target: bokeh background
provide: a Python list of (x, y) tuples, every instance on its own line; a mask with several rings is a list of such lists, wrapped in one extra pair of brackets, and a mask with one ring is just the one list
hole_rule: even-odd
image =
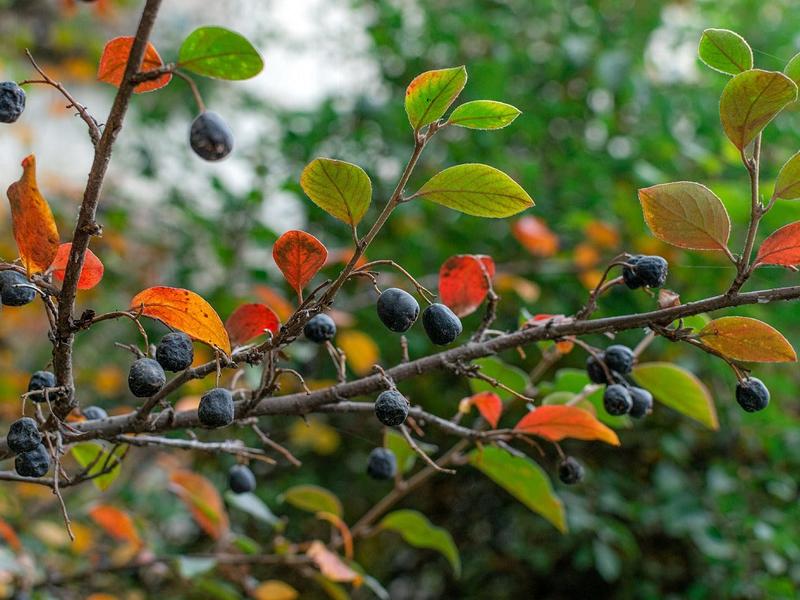
[[(200, 24), (220, 24), (243, 33), (263, 51), (267, 68), (252, 82), (198, 81), (207, 105), (225, 117), (237, 136), (232, 158), (217, 165), (199, 161), (188, 148), (188, 126), (196, 111), (189, 89), (179, 79), (160, 92), (137, 96), (112, 161), (99, 216), (106, 234), (92, 246), (107, 268), (102, 285), (79, 296), (80, 306), (104, 311), (125, 306), (136, 291), (157, 284), (188, 287), (208, 298), (224, 318), (241, 302), (265, 301), (278, 310), (292, 298), (271, 258), (271, 244), (285, 229), (301, 227), (319, 237), (335, 255), (324, 273), (333, 274), (348, 250), (349, 230), (304, 199), (297, 180), (304, 165), (318, 155), (358, 162), (372, 176), (376, 198), (368, 222), (391, 191), (412, 145), (402, 100), (406, 84), (421, 71), (465, 63), (470, 78), (461, 100), (497, 99), (524, 111), (513, 125), (499, 132), (445, 131), (428, 149), (409, 188), (456, 162), (487, 162), (509, 173), (534, 197), (542, 231), (514, 236), (514, 220), (484, 221), (417, 201), (401, 206), (367, 255), (392, 259), (434, 286), (439, 265), (454, 253), (481, 253), (493, 256), (502, 275), (499, 329), (516, 328), (522, 313), (571, 313), (582, 304), (603, 263), (621, 251), (660, 253), (671, 261), (669, 284), (685, 301), (720, 293), (734, 273), (714, 255), (676, 251), (655, 241), (646, 230), (635, 195), (638, 187), (678, 180), (702, 181), (722, 198), (738, 228), (734, 243), (739, 246), (749, 207), (747, 176), (719, 126), (718, 97), (727, 79), (696, 61), (696, 45), (704, 27), (734, 28), (753, 45), (757, 66), (778, 71), (800, 48), (797, 10), (790, 0), (638, 2), (631, 0), (304, 0), (166, 0), (152, 39), (165, 60), (172, 60), (183, 37)], [(357, 545), (356, 560), (396, 598), (794, 598), (800, 581), (798, 378), (796, 366), (757, 367), (774, 397), (764, 412), (746, 416), (733, 401), (734, 376), (722, 364), (689, 348), (657, 340), (645, 358), (674, 361), (698, 374), (714, 394), (721, 427), (713, 432), (664, 407), (621, 434), (621, 449), (583, 442), (564, 445), (587, 466), (587, 480), (573, 489), (554, 483), (566, 507), (570, 532), (563, 535), (470, 467), (434, 479), (402, 502), (451, 532), (460, 550), (464, 573), (457, 579), (440, 555), (407, 547), (398, 536), (384, 532)], [(181, 556), (214, 549), (166, 484), (167, 468), (176, 463), (198, 471), (224, 490), (229, 458), (136, 449), (112, 488), (102, 493), (90, 486), (68, 491), (65, 498), (81, 536), (70, 545), (50, 491), (7, 483), (0, 487), (0, 515), (20, 537), (24, 552), (0, 546), (0, 588), (11, 595), (18, 574), (77, 570), (114, 561), (118, 544), (87, 518), (87, 508), (100, 500), (130, 512), (155, 555)], [(114, 89), (93, 80), (104, 41), (133, 31), (140, 2), (108, 0), (93, 4), (63, 0), (0, 0), (0, 80), (31, 78), (24, 47), (100, 118), (108, 112)], [(369, 415), (262, 419), (264, 427), (302, 459), (303, 467), (257, 465), (258, 496), (289, 524), (283, 535), (300, 539), (327, 534), (325, 526), (278, 500), (282, 491), (298, 483), (316, 483), (340, 495), (350, 524), (389, 489), (363, 475), (366, 456), (383, 435)], [(17, 125), (0, 130), (0, 184), (17, 180), (22, 157), (36, 153), (40, 184), (66, 233), (75, 217), (91, 156), (84, 125), (49, 88), (30, 89), (28, 110)], [(102, 591), (120, 598), (244, 598), (223, 568), (185, 574), (129, 569), (89, 576), (62, 586), (35, 589), (35, 597), (79, 598)], [(77, 358), (81, 402), (124, 413), (134, 405), (124, 385), (130, 356), (113, 342), (137, 342), (130, 323), (108, 322), (79, 339)], [(33, 305), (0, 314), (0, 410), (6, 423), (15, 418), (29, 374), (49, 361), (45, 314)], [(401, 349), (378, 323), (368, 285), (351, 284), (336, 304), (340, 344), (348, 349), (353, 374), (398, 361)], [(469, 385), (439, 372), (400, 386), (413, 401), (438, 414), (452, 416)], [(765, 132), (763, 170), (767, 190), (779, 167), (800, 145), (798, 110), (790, 108)], [(797, 306), (769, 305), (736, 310), (767, 321), (798, 343)], [(329, 360), (300, 342), (290, 360), (317, 384), (335, 377)], [(648, 295), (619, 290), (602, 300), (599, 316), (645, 310), (654, 304)], [(232, 510), (234, 528), (268, 551), (278, 534), (268, 525)], [(290, 582), (308, 599), (334, 594), (292, 572), (266, 569), (251, 574)], [(761, 269), (750, 286), (766, 287), (798, 281), (791, 271)], [(766, 216), (763, 232), (797, 219), (797, 208), (787, 201)], [(0, 256), (15, 257), (6, 204), (0, 205)], [(532, 347), (525, 358), (510, 352), (502, 359), (530, 373), (539, 361), (540, 351)], [(580, 368), (586, 356), (577, 349), (544, 377), (544, 390), (562, 368)], [(413, 357), (433, 351), (419, 329), (408, 336)], [(175, 400), (189, 407), (211, 380), (187, 388)], [(444, 450), (449, 440), (432, 430), (424, 440)], [(644, 332), (628, 332), (619, 339), (634, 345)], [(540, 463), (553, 474), (555, 457), (549, 452)], [(353, 598), (371, 598), (372, 591), (348, 589)], [(474, 329), (480, 314), (465, 321)]]

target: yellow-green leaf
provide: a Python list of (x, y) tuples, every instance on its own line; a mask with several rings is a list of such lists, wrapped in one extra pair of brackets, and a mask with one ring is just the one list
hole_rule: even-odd
[(343, 515), (343, 509), (340, 500), (331, 492), (321, 487), (314, 485), (298, 485), (292, 487), (282, 494), (280, 500), (287, 502), (299, 509), (314, 513), (321, 512), (326, 512), (331, 513), (341, 518)]
[(800, 53), (793, 56), (789, 61), (784, 69), (784, 74), (795, 82), (800, 87)]
[(196, 29), (184, 40), (179, 51), (178, 66), (203, 76), (229, 80), (242, 80), (251, 78), (260, 73), (264, 65), (263, 60), (257, 49), (242, 35), (222, 27), (209, 26)]
[(705, 186), (692, 182), (676, 182), (657, 185), (639, 190), (638, 194), (645, 220), (655, 236), (663, 241), (678, 247), (699, 250), (721, 250), (726, 249), (731, 227), (730, 220), (726, 209), (719, 198)]
[[(392, 428), (386, 427), (384, 435), (384, 447), (390, 450), (394, 453), (398, 467), (401, 473), (406, 473), (412, 469), (416, 461), (418, 455), (411, 447), (403, 436)], [(429, 455), (437, 450), (437, 446), (423, 442), (419, 440), (415, 440), (416, 444), (425, 452)]]
[(383, 529), (394, 531), (400, 534), (406, 542), (414, 547), (432, 549), (441, 553), (450, 563), (456, 575), (460, 574), (461, 565), (458, 550), (450, 533), (443, 528), (433, 525), (421, 512), (405, 509), (391, 512), (382, 519), (378, 526)]
[(753, 55), (750, 46), (739, 34), (729, 30), (712, 28), (704, 30), (699, 44), (698, 53), (700, 59), (708, 66), (713, 69), (729, 75), (734, 75), (752, 68), (753, 64)]
[(539, 465), (527, 457), (515, 456), (493, 445), (472, 451), (469, 455), (470, 463), (511, 494), (531, 510), (541, 515), (562, 532), (567, 532), (567, 527), (563, 504), (554, 493), (548, 477)]
[(498, 218), (511, 216), (535, 204), (533, 200), (524, 189), (506, 174), (499, 170), (484, 164), (463, 164), (448, 168), (433, 176), (414, 196), (423, 197), (431, 201), (473, 216)]
[(698, 334), (703, 344), (733, 360), (753, 362), (792, 362), (797, 360), (796, 354), (791, 345), (781, 333), (769, 325), (756, 319), (746, 317), (733, 316), (716, 319), (707, 324)]
[(798, 92), (798, 86), (783, 73), (753, 69), (739, 74), (732, 78), (723, 91), (720, 102), (720, 116), (725, 133), (738, 149), (744, 149), (786, 105), (796, 100)]
[(105, 474), (94, 476), (91, 480), (99, 490), (104, 491), (116, 480), (120, 473), (120, 461), (127, 448), (127, 445), (120, 445), (112, 452), (107, 452), (99, 443), (91, 442), (84, 442), (72, 446), (70, 450), (73, 456), (80, 466), (85, 468), (91, 465), (87, 475), (92, 476), (103, 471), (114, 464)]
[(800, 198), (800, 151), (791, 157), (782, 167), (777, 178), (773, 195), (774, 197), (788, 200)]
[(633, 372), (633, 377), (638, 384), (652, 393), (657, 401), (695, 420), (712, 429), (718, 429), (719, 425), (715, 407), (708, 389), (694, 374), (674, 364), (665, 362), (653, 362), (638, 365)]
[(522, 111), (511, 105), (496, 101), (480, 100), (465, 103), (457, 107), (451, 114), (448, 120), (448, 124), (472, 129), (491, 130), (505, 127), (515, 120)]
[(368, 209), (372, 195), (372, 187), (370, 179), (364, 170), (356, 165), (347, 162), (325, 158), (317, 158), (307, 165), (301, 174), (300, 183), (304, 192), (315, 204), (339, 220), (352, 225), (358, 224)]
[(412, 128), (416, 131), (442, 117), (446, 111), (465, 86), (467, 79), (467, 73), (464, 66), (430, 71), (418, 75), (408, 86), (405, 97), (405, 108)]

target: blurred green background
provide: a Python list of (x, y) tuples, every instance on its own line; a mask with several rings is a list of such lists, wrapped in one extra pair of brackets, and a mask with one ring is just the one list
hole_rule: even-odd
[[(409, 186), (412, 190), (442, 168), (461, 162), (484, 162), (508, 172), (534, 197), (537, 206), (526, 213), (542, 219), (559, 240), (557, 252), (532, 252), (513, 237), (511, 220), (485, 221), (418, 201), (402, 205), (367, 254), (372, 259), (391, 258), (434, 286), (439, 265), (454, 253), (489, 253), (507, 277), (496, 328), (515, 329), (522, 313), (572, 313), (582, 305), (594, 272), (620, 251), (661, 253), (671, 261), (668, 286), (688, 301), (723, 292), (734, 273), (717, 255), (676, 251), (653, 240), (643, 223), (635, 189), (679, 179), (705, 183), (721, 197), (737, 226), (733, 246), (740, 246), (749, 207), (747, 176), (719, 124), (718, 97), (727, 79), (696, 61), (696, 45), (705, 27), (730, 27), (754, 47), (756, 66), (778, 71), (800, 48), (795, 2), (742, 0), (678, 2), (505, 0), (231, 1), (210, 8), (206, 2), (167, 0), (153, 40), (165, 60), (172, 60), (181, 39), (198, 24), (223, 24), (248, 35), (265, 54), (266, 71), (251, 83), (198, 81), (207, 104), (229, 121), (238, 139), (233, 158), (212, 166), (193, 157), (185, 140), (195, 111), (189, 89), (178, 79), (162, 91), (137, 97), (115, 154), (99, 217), (106, 234), (93, 248), (108, 268), (102, 285), (79, 298), (80, 305), (101, 310), (123, 307), (138, 290), (157, 283), (191, 288), (209, 299), (224, 319), (238, 304), (292, 297), (271, 260), (271, 244), (284, 230), (300, 226), (320, 238), (332, 252), (348, 250), (350, 231), (304, 199), (297, 180), (304, 165), (318, 155), (356, 162), (372, 176), (375, 201), (364, 221), (370, 222), (390, 193), (412, 145), (402, 100), (406, 84), (422, 70), (465, 64), (470, 78), (460, 100), (495, 99), (515, 105), (524, 112), (509, 128), (495, 133), (448, 129), (431, 144)], [(755, 372), (773, 391), (773, 402), (762, 414), (744, 415), (733, 400), (734, 377), (725, 365), (689, 348), (657, 339), (644, 358), (673, 361), (697, 373), (714, 394), (721, 426), (713, 432), (660, 405), (649, 419), (620, 431), (621, 448), (571, 441), (563, 447), (587, 466), (587, 480), (573, 489), (553, 483), (565, 504), (570, 531), (564, 536), (468, 465), (457, 476), (438, 476), (402, 502), (451, 532), (461, 553), (464, 573), (456, 579), (440, 555), (407, 547), (395, 534), (383, 533), (356, 544), (356, 561), (396, 598), (794, 598), (800, 581), (800, 525), (795, 474), (800, 466), (796, 367), (760, 365)], [(181, 460), (224, 488), (228, 458), (135, 450), (117, 483), (102, 495), (91, 487), (69, 491), (66, 502), (90, 540), (80, 551), (58, 538), (59, 516), (52, 497), (7, 484), (0, 489), (0, 515), (16, 528), (38, 569), (74, 570), (104, 561), (112, 543), (86, 519), (86, 507), (100, 498), (133, 513), (154, 554), (181, 555), (213, 549), (165, 484), (164, 464)], [(31, 76), (22, 54), (26, 46), (99, 116), (105, 115), (114, 90), (92, 80), (104, 40), (133, 30), (139, 2), (106, 2), (102, 8), (53, 0), (0, 1), (0, 69), (4, 80)], [(297, 483), (316, 483), (339, 495), (351, 524), (390, 488), (363, 475), (366, 456), (383, 434), (368, 415), (262, 419), (263, 426), (304, 460), (303, 468), (257, 466), (258, 494), (276, 514), (290, 517), (286, 537), (327, 536), (327, 527), (279, 501), (280, 492)], [(88, 138), (48, 89), (29, 91), (29, 110), (20, 125), (0, 133), (2, 186), (18, 178), (20, 159), (36, 151), (41, 183), (65, 233), (73, 222), (90, 156)], [(123, 597), (245, 597), (223, 569), (187, 578), (133, 569), (36, 591), (42, 597), (82, 597), (102, 590)], [(77, 354), (81, 402), (118, 410), (134, 405), (123, 384), (130, 357), (112, 343), (137, 341), (129, 323), (109, 323), (80, 338)], [(29, 372), (48, 363), (44, 316), (32, 308), (5, 311), (0, 320), (2, 411), (11, 420)], [(355, 339), (353, 355), (377, 353), (384, 367), (398, 362), (400, 346), (378, 323), (367, 284), (349, 284), (335, 305), (341, 331), (364, 332), (377, 346)], [(470, 391), (465, 381), (439, 372), (399, 386), (413, 402), (447, 418)], [(765, 131), (763, 169), (766, 190), (783, 162), (798, 149), (798, 111), (791, 107)], [(797, 343), (797, 307), (787, 304), (742, 308), (735, 312), (770, 322)], [(327, 357), (300, 341), (289, 362), (318, 383), (336, 377)], [(650, 309), (655, 301), (644, 293), (618, 290), (602, 300), (598, 316)], [(307, 598), (326, 597), (321, 588), (295, 573), (265, 568), (252, 575), (289, 581)], [(232, 511), (233, 526), (268, 550), (276, 533)], [(762, 269), (750, 289), (796, 283), (791, 271)], [(761, 235), (795, 219), (797, 208), (785, 201), (766, 217)], [(541, 356), (535, 347), (523, 358), (511, 351), (502, 359), (530, 373)], [(412, 357), (434, 351), (418, 327), (408, 335)], [(578, 348), (544, 377), (551, 382), (557, 369), (582, 366), (585, 356)], [(22, 569), (11, 551), (1, 554), (3, 574)], [(430, 428), (424, 440), (446, 450), (449, 439)], [(6, 221), (0, 249), (5, 257), (15, 253)], [(553, 475), (556, 456), (549, 449), (540, 463)], [(627, 332), (618, 339), (634, 345), (644, 332)], [(380, 285), (404, 284), (387, 271)], [(468, 332), (480, 322), (478, 313), (464, 321)], [(349, 590), (354, 598), (372, 597), (370, 590)], [(509, 427), (524, 407), (511, 405)], [(185, 396), (201, 392), (211, 381), (194, 386)]]

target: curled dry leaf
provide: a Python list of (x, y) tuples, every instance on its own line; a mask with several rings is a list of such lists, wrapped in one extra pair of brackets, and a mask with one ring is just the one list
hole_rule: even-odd
[[(84, 262), (78, 281), (77, 288), (83, 290), (87, 290), (96, 286), (102, 279), (104, 272), (104, 265), (96, 255), (88, 248), (86, 251)], [(55, 257), (50, 267), (53, 276), (55, 280), (63, 282), (67, 265), (72, 245), (71, 243), (64, 243), (59, 246)]]

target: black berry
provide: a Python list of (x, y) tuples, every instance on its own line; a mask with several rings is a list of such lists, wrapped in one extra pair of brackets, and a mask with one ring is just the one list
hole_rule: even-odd
[[(46, 371), (35, 371), (29, 381), (28, 388), (28, 392), (38, 391), (43, 390), (48, 388), (52, 388), (56, 386), (56, 378), (53, 372)], [(44, 402), (46, 399), (44, 394), (36, 394), (30, 397), (36, 402)]]
[(590, 381), (597, 384), (604, 384), (608, 383), (606, 372), (601, 363), (595, 356), (591, 355), (587, 358), (586, 364), (586, 368)]
[(372, 450), (368, 459), (367, 474), (374, 479), (383, 480), (391, 479), (395, 476), (397, 469), (396, 457), (392, 451), (385, 448), (379, 447)]
[(375, 402), (374, 407), (376, 416), (381, 423), (387, 426), (396, 426), (402, 424), (408, 415), (409, 409), (409, 404), (405, 397), (396, 390), (386, 390), (379, 395)]
[(666, 260), (660, 256), (638, 255), (627, 259), (622, 271), (624, 283), (631, 289), (642, 287), (658, 288), (663, 286), (666, 280), (668, 272), (668, 264)]
[(427, 307), (423, 312), (422, 319), (424, 328), (429, 338), (434, 344), (441, 345), (446, 345), (454, 341), (461, 333), (463, 328), (460, 319), (451, 311), (453, 310), (442, 304), (436, 303)]
[(198, 411), (198, 418), (203, 425), (214, 428), (223, 427), (232, 423), (234, 419), (234, 403), (232, 395), (230, 391), (224, 388), (214, 388), (203, 395), (200, 401)]
[(395, 332), (405, 332), (411, 327), (418, 317), (420, 309), (419, 304), (413, 296), (404, 290), (397, 288), (390, 288), (381, 293), (377, 302), (377, 313), (380, 319), (387, 328)]
[(603, 397), (603, 401), (605, 409), (609, 415), (618, 416), (626, 414), (632, 409), (632, 399), (626, 387), (620, 384), (612, 384), (607, 387)]
[(748, 412), (757, 412), (767, 407), (770, 400), (770, 392), (760, 379), (750, 377), (738, 383), (736, 389), (736, 400), (743, 409)]
[(643, 388), (635, 387), (630, 387), (629, 392), (632, 401), (632, 405), (629, 413), (631, 417), (638, 418), (643, 418), (652, 412), (653, 402), (653, 398), (652, 394)]
[(181, 332), (172, 332), (165, 335), (161, 340), (156, 349), (156, 359), (163, 369), (167, 371), (174, 372), (182, 371), (188, 368), (192, 364), (194, 356), (192, 341), (190, 337), (186, 334)]
[(0, 83), (0, 122), (7, 123), (12, 123), (18, 120), (25, 108), (26, 96), (24, 90), (14, 82), (7, 81)]
[(20, 476), (29, 477), (40, 477), (45, 475), (49, 469), (50, 463), (50, 457), (44, 445), (40, 444), (33, 449), (17, 454), (15, 461), (15, 470)]
[(256, 488), (256, 480), (254, 475), (250, 468), (244, 465), (233, 465), (229, 472), (229, 487), (234, 493), (239, 494), (251, 492)]
[(160, 364), (155, 360), (148, 358), (141, 358), (134, 362), (129, 371), (128, 383), (130, 391), (137, 397), (142, 398), (149, 397), (155, 394), (163, 387), (166, 382), (166, 374)]
[(197, 116), (191, 125), (190, 134), (190, 145), (197, 155), (207, 161), (218, 161), (226, 157), (232, 150), (234, 141), (232, 132), (220, 116), (216, 112), (206, 111)]
[(104, 419), (108, 417), (107, 412), (103, 408), (96, 406), (89, 406), (81, 409), (82, 415), (88, 420), (95, 420)]
[(304, 327), (304, 335), (311, 341), (317, 343), (323, 343), (332, 340), (336, 333), (336, 326), (332, 318), (326, 314), (318, 314), (309, 320)]
[(25, 276), (16, 271), (10, 270), (0, 271), (0, 298), (5, 306), (23, 306), (33, 301), (36, 296), (36, 290)]
[(42, 437), (35, 420), (29, 417), (22, 417), (11, 424), (7, 437), (7, 443), (10, 450), (16, 454), (33, 450), (41, 443)]
[(635, 357), (633, 351), (625, 345), (617, 345), (608, 346), (603, 355), (603, 359), (607, 366), (610, 370), (623, 375), (630, 373), (633, 367)]
[(558, 473), (559, 479), (565, 484), (572, 485), (581, 481), (584, 476), (584, 468), (575, 458), (567, 456), (558, 464)]

